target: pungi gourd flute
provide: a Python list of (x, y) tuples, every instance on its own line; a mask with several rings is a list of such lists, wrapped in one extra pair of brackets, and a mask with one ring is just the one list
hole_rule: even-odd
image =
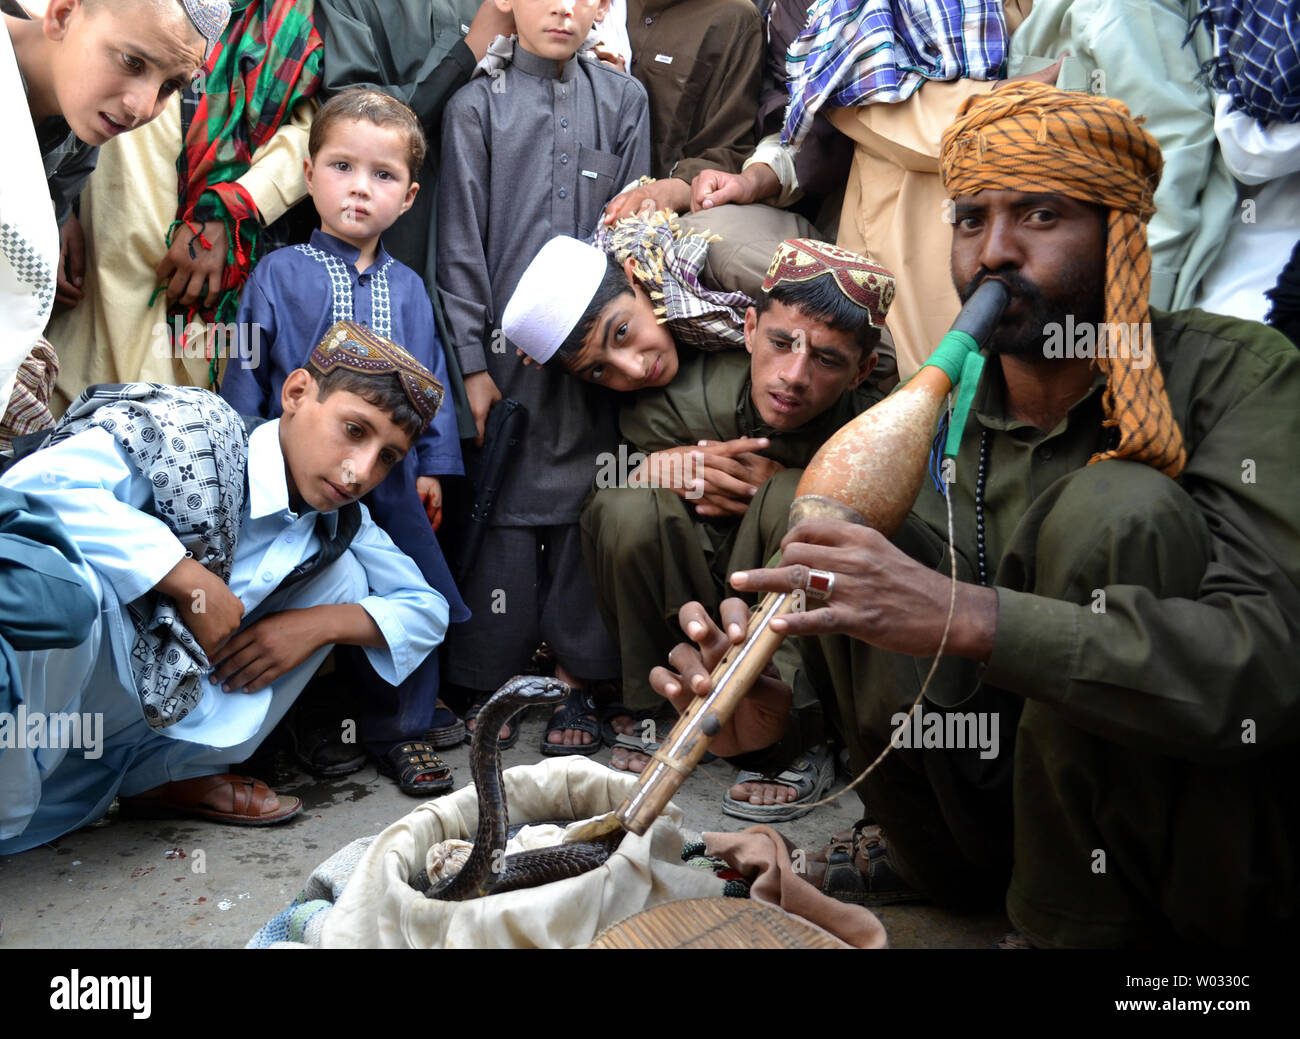
[[(944, 455), (954, 458), (982, 364), (979, 351), (995, 327), (1007, 302), (1007, 288), (1000, 282), (986, 279), (963, 307), (954, 324), (923, 367), (900, 389), (837, 431), (816, 454), (800, 480), (790, 512), (790, 526), (814, 516), (864, 524), (890, 536), (899, 528), (915, 501), (924, 478), (936, 425), (952, 387), (960, 386)], [(731, 648), (711, 673), (711, 692), (694, 700), (653, 755), (634, 790), (617, 810), (570, 835), (568, 840), (587, 840), (620, 827), (642, 835), (704, 756), (713, 736), (726, 724), (783, 639), (770, 628), (771, 620), (795, 609), (803, 599), (800, 592), (768, 593), (751, 614), (745, 642)]]

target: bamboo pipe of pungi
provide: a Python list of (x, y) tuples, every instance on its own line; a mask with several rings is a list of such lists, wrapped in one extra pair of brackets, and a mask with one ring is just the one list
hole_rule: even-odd
[[(960, 384), (945, 454), (954, 457), (982, 363), (979, 350), (992, 333), (1007, 302), (1007, 290), (1002, 282), (986, 280), (965, 304), (952, 327), (920, 371), (894, 393), (841, 428), (818, 451), (799, 482), (790, 515), (790, 527), (809, 517), (835, 518), (868, 525), (888, 535), (896, 531), (914, 504), (926, 471), (936, 426), (952, 386)], [(707, 751), (712, 738), (730, 718), (783, 639), (769, 627), (772, 619), (790, 612), (802, 598), (797, 592), (767, 594), (751, 615), (745, 642), (732, 648), (711, 673), (711, 692), (694, 700), (649, 762), (634, 790), (613, 814), (567, 839), (583, 840), (615, 829), (614, 821), (637, 835), (644, 834)]]

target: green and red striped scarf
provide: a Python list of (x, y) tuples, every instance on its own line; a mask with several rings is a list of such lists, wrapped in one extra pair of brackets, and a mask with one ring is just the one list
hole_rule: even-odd
[[(192, 321), (215, 322), (234, 319), (241, 290), (254, 262), (261, 226), (253, 198), (235, 181), (249, 169), (254, 151), (270, 139), (299, 102), (315, 94), (320, 84), (322, 41), (312, 22), (314, 0), (234, 0), (231, 20), (221, 40), (214, 47), (201, 75), (185, 89), (182, 99), (182, 148), (177, 161), (179, 193), (178, 215), (167, 233), (167, 247), (182, 224), (196, 233), (201, 222), (220, 219), (226, 226), (228, 249), (221, 296), (214, 308), (174, 304), (169, 312), (168, 328), (185, 327)], [(209, 379), (215, 386), (216, 358), (211, 359)]]

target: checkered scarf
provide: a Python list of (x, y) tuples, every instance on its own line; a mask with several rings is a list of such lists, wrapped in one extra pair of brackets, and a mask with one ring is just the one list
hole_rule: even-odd
[[(222, 38), (212, 50), (201, 76), (182, 93), (182, 133), (184, 145), (177, 160), (179, 203), (177, 217), (167, 233), (167, 246), (182, 225), (194, 232), (202, 221), (221, 220), (226, 226), (228, 249), (222, 294), (214, 308), (176, 304), (169, 310), (168, 329), (175, 327), (174, 317), (182, 317), (182, 328), (194, 320), (213, 322), (233, 320), (241, 289), (251, 269), (260, 231), (259, 215), (251, 194), (236, 181), (250, 168), (253, 153), (272, 137), (299, 101), (311, 97), (319, 88), (323, 43), (312, 22), (313, 0), (235, 0), (233, 16)], [(215, 357), (211, 373), (215, 383)]]
[(791, 43), (786, 58), (791, 98), (782, 132), (782, 143), (798, 146), (811, 128), (814, 115), (822, 108), (898, 102), (908, 99), (926, 80), (995, 79), (1002, 75), (1007, 41), (1002, 0), (892, 0), (814, 0), (803, 32)]
[[(1148, 325), (1151, 257), (1144, 226), (1155, 211), (1153, 197), (1164, 164), (1158, 143), (1118, 100), (1062, 90), (1038, 82), (1012, 81), (964, 102), (942, 137), (940, 166), (945, 188), (952, 197), (992, 190), (1055, 193), (1108, 208), (1104, 320), (1111, 329), (1141, 328)], [(1108, 378), (1103, 400), (1106, 426), (1118, 429), (1119, 441), (1115, 449), (1094, 455), (1090, 463), (1116, 457), (1149, 464), (1170, 476), (1177, 476), (1187, 460), (1182, 434), (1172, 414), (1159, 365), (1149, 350), (1140, 363), (1134, 356), (1104, 357), (1099, 349), (1096, 363)]]
[[(225, 582), (229, 582), (247, 489), (247, 437), (242, 419), (221, 397), (201, 389), (138, 383), (97, 385), (89, 387), (74, 401), (43, 446), (50, 446), (93, 426), (108, 430), (153, 486), (153, 514), (170, 528), (189, 554)], [(202, 679), (212, 665), (184, 621), (184, 610), (198, 608), (198, 603), (177, 603), (159, 593), (148, 593), (127, 605), (137, 636), (131, 652), (132, 669), (146, 720), (152, 728), (163, 728), (182, 720), (197, 704), (203, 693)]]
[(52, 428), (55, 423), (49, 404), (59, 370), (58, 358), (50, 343), (40, 337), (18, 370), (7, 408), (0, 419), (0, 453), (10, 453), (14, 439)]
[(1216, 56), (1208, 71), (1214, 88), (1231, 96), (1233, 110), (1240, 110), (1260, 121), (1300, 122), (1300, 16), (1294, 0), (1201, 0), (1202, 6), (1193, 25), (1202, 21), (1212, 34)]
[(708, 351), (744, 346), (744, 316), (754, 301), (743, 292), (725, 292), (708, 289), (700, 281), (710, 242), (719, 238), (696, 232), (682, 233), (672, 212), (665, 210), (648, 216), (632, 215), (598, 231), (593, 241), (621, 266), (630, 257), (634, 263), (634, 276), (650, 296), (661, 323), (666, 324), (676, 342)]

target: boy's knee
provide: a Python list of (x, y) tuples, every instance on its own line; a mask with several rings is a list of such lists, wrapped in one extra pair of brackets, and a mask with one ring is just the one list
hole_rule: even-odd
[(749, 507), (748, 513), (752, 513), (765, 540), (780, 540), (789, 529), (789, 511), (795, 497), (796, 488), (803, 474), (803, 469), (785, 469), (776, 473), (760, 486)]
[(607, 488), (596, 491), (582, 512), (581, 525), (584, 538), (607, 552), (624, 552), (659, 543), (663, 524), (676, 518), (688, 519), (687, 511), (681, 499), (669, 490), (645, 488)]

